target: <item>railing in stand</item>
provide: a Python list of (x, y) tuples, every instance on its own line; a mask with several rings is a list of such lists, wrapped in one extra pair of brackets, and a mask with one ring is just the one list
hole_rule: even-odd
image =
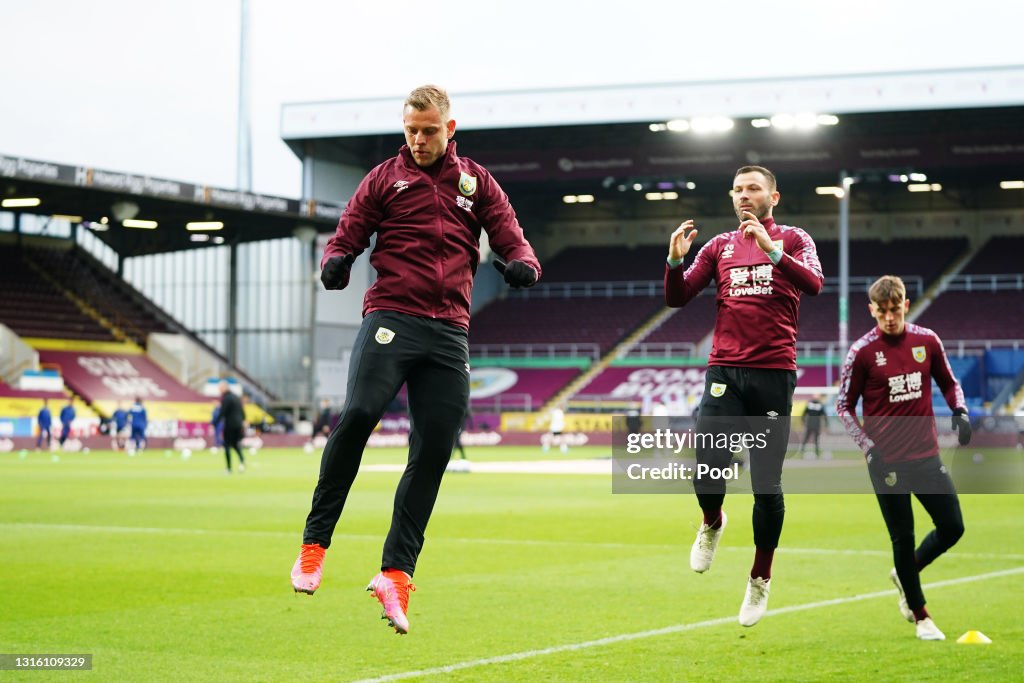
[(542, 359), (559, 358), (588, 358), (596, 361), (600, 356), (600, 348), (597, 343), (579, 343), (491, 344), (470, 344), (470, 354), (472, 358), (491, 359), (532, 358)]
[(1024, 289), (1024, 274), (962, 274), (950, 279), (943, 291), (965, 291), (970, 292), (974, 291), (985, 292), (1008, 291), (1019, 291)]

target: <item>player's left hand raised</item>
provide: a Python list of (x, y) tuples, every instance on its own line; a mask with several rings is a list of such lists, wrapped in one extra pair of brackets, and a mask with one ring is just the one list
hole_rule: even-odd
[(969, 444), (972, 436), (972, 429), (967, 411), (962, 408), (957, 408), (952, 415), (952, 426), (953, 430), (958, 432), (958, 440), (960, 445), (965, 445)]
[(769, 253), (775, 249), (775, 246), (764, 227), (753, 212), (746, 210), (742, 212), (743, 219), (739, 227), (743, 232), (745, 237), (753, 237), (756, 241), (758, 245), (765, 253)]

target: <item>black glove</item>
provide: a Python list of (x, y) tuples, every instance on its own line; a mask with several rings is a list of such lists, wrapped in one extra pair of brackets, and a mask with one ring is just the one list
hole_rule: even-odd
[(972, 436), (972, 429), (967, 410), (963, 408), (958, 408), (953, 412), (952, 419), (952, 429), (958, 432), (958, 440), (960, 445), (965, 445), (969, 444)]
[(865, 459), (867, 466), (870, 479), (876, 487), (881, 485), (884, 481), (886, 477), (885, 466), (882, 454), (880, 450), (877, 446), (872, 446), (865, 455)]
[(492, 263), (499, 273), (503, 275), (505, 281), (513, 288), (530, 287), (534, 285), (537, 281), (537, 273), (531, 266), (520, 260), (512, 260), (506, 264), (499, 259), (495, 259)]
[(320, 279), (324, 286), (328, 290), (335, 290), (342, 289), (348, 284), (351, 266), (354, 261), (354, 256), (350, 254), (343, 256), (334, 256), (330, 258), (324, 266), (322, 270)]
[(883, 463), (882, 455), (877, 446), (872, 446), (865, 455), (866, 462), (870, 471), (880, 470)]

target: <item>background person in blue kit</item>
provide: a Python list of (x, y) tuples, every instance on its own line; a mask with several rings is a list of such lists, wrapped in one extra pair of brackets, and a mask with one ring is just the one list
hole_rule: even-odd
[(130, 439), (132, 443), (132, 448), (134, 452), (140, 452), (144, 450), (147, 444), (146, 430), (148, 425), (148, 419), (147, 412), (143, 404), (141, 397), (136, 397), (135, 401), (129, 410), (131, 430)]
[(37, 438), (36, 449), (40, 449), (45, 435), (46, 448), (49, 450), (52, 438), (52, 415), (48, 405), (48, 399), (44, 398), (42, 407), (41, 407), (37, 416), (37, 420), (38, 434)]
[(76, 416), (76, 412), (74, 406), (74, 396), (69, 396), (67, 404), (62, 409), (59, 415), (61, 426), (61, 431), (59, 439), (59, 444), (63, 447), (66, 441), (70, 436), (72, 425)]
[(384, 607), (384, 615), (399, 634), (408, 632), (407, 604), (411, 581), (424, 540), (424, 533), (469, 400), (468, 334), (473, 280), (478, 264), (481, 231), (486, 231), (492, 250), (506, 261), (498, 267), (512, 287), (532, 287), (542, 270), (504, 191), (484, 167), (457, 154), (449, 98), (443, 89), (428, 84), (412, 91), (402, 107), (405, 144), (395, 156), (373, 169), (360, 183), (324, 252), (321, 280), (327, 289), (342, 289), (348, 285), (352, 261), (367, 249), (375, 232), (378, 240), (369, 260), (378, 276), (364, 297), (363, 320), (350, 360), (346, 404), (323, 452), (320, 474), (303, 535), (303, 544), (290, 576), (294, 590), (312, 594), (321, 582), (323, 560), (353, 482), (370, 433), (403, 383), (407, 383), (411, 429), (408, 462), (396, 492), (391, 526), (382, 551), (381, 570), (367, 587)]
[(122, 403), (118, 400), (116, 408), (111, 417), (111, 424), (110, 422), (112, 449), (117, 450), (125, 447), (126, 443), (126, 430), (128, 423), (128, 413), (123, 407)]

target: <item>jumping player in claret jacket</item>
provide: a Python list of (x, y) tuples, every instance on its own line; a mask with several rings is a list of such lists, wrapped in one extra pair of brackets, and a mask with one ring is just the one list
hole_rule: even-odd
[[(954, 484), (940, 458), (932, 401), (932, 376), (953, 412), (952, 425), (962, 446), (970, 442), (972, 431), (962, 389), (952, 372), (941, 341), (932, 330), (905, 321), (909, 305), (903, 280), (894, 276), (883, 276), (869, 288), (870, 310), (878, 325), (853, 344), (845, 361), (836, 406), (837, 413), (845, 427), (864, 452), (874, 490), (891, 539), (895, 566), (889, 575), (898, 592), (900, 613), (915, 625), (917, 637), (924, 640), (945, 640), (944, 634), (937, 628), (926, 609), (919, 572), (955, 544), (964, 532), (963, 519)], [(930, 516), (935, 527), (915, 550), (914, 520), (910, 494), (914, 494)], [(856, 416), (856, 405), (862, 399), (862, 420)]]
[(350, 359), (346, 403), (323, 451), (320, 474), (306, 522), (302, 547), (290, 574), (294, 591), (312, 594), (320, 585), (323, 562), (370, 434), (403, 383), (407, 383), (411, 429), (408, 463), (396, 491), (391, 527), (384, 545), (380, 571), (367, 588), (383, 606), (384, 616), (398, 633), (409, 632), (408, 603), (411, 581), (440, 484), (467, 410), (469, 391), (468, 337), (471, 292), (479, 258), (480, 231), (486, 231), (491, 248), (503, 259), (496, 265), (511, 287), (531, 287), (541, 275), (541, 267), (502, 188), (484, 167), (458, 154), (452, 138), (456, 128), (446, 91), (434, 85), (414, 89), (403, 105), (403, 123), (406, 145), (366, 176), (350, 200), (323, 255), (321, 280), (328, 290), (343, 289), (349, 284), (351, 265), (368, 247), (374, 232), (378, 239), (369, 259), (378, 276), (364, 297), (363, 319)]
[[(735, 212), (740, 223), (737, 229), (713, 237), (698, 252), (692, 265), (684, 271), (682, 264), (697, 235), (694, 220), (686, 220), (672, 233), (664, 281), (666, 304), (671, 307), (685, 306), (714, 279), (717, 286), (717, 315), (696, 432), (702, 433), (740, 432), (745, 415), (773, 420), (766, 447), (751, 449), (749, 466), (754, 489), (753, 528), (755, 555), (738, 619), (743, 626), (756, 625), (767, 609), (773, 557), (780, 538), (785, 510), (781, 482), (781, 471), (787, 447), (793, 393), (796, 385), (796, 341), (800, 295), (820, 293), (824, 280), (814, 241), (803, 229), (776, 224), (772, 213), (780, 198), (774, 174), (761, 166), (744, 166), (735, 173), (731, 195)], [(690, 562), (692, 570), (703, 573), (710, 567), (727, 520), (724, 510), (725, 480), (701, 478), (693, 482), (704, 519), (691, 549)], [(700, 446), (696, 449), (697, 462), (715, 468), (728, 466), (732, 455), (728, 449)]]

